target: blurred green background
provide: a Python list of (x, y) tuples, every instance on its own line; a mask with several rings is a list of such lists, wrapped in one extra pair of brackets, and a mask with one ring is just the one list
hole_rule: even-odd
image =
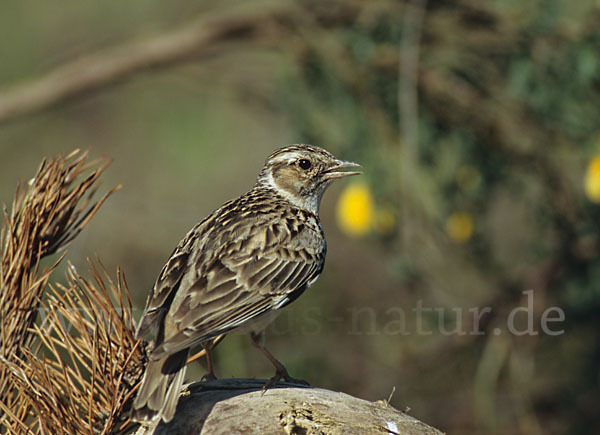
[[(321, 216), (330, 246), (322, 278), (269, 329), (267, 343), (293, 374), (318, 386), (374, 400), (391, 398), (391, 404), (446, 432), (460, 434), (594, 434), (600, 432), (600, 205), (600, 3), (596, 0), (278, 1), (158, 1), (46, 2), (3, 0), (0, 18), (0, 201), (9, 205), (17, 182), (31, 178), (43, 157), (80, 148), (115, 159), (104, 179), (104, 190), (121, 182), (125, 187), (108, 201), (88, 228), (70, 247), (68, 258), (84, 270), (86, 257), (99, 257), (109, 271), (123, 266), (140, 317), (147, 294), (173, 247), (194, 224), (225, 201), (249, 190), (267, 154), (283, 144), (304, 142), (319, 145), (344, 158), (363, 163), (365, 175), (333, 185), (323, 200)], [(107, 58), (126, 63), (130, 53), (114, 51), (124, 44), (158, 41), (191, 27), (214, 36), (170, 58), (147, 62), (104, 81), (44, 100), (40, 95), (57, 87), (42, 79), (58, 69), (58, 81), (68, 89), (86, 67), (101, 75)], [(223, 377), (271, 376), (272, 367), (242, 336), (230, 336), (216, 350), (217, 374)], [(199, 364), (187, 373), (192, 380), (205, 370)], [(547, 318), (560, 319), (549, 324), (550, 335), (540, 328)], [(64, 65), (74, 62), (85, 67), (65, 72)]]

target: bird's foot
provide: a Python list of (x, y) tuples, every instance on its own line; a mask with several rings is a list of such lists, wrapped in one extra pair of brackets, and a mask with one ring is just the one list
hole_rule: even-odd
[(282, 378), (285, 382), (299, 384), (308, 386), (310, 385), (309, 382), (305, 381), (306, 380), (294, 378), (290, 376), (286, 373), (284, 377), (283, 375)]
[(281, 380), (286, 382), (304, 385), (311, 385), (306, 381), (301, 379), (297, 379), (290, 376), (285, 368), (280, 369), (282, 370), (277, 370), (275, 375), (271, 378), (263, 385), (262, 390), (262, 395), (269, 389), (275, 385)]

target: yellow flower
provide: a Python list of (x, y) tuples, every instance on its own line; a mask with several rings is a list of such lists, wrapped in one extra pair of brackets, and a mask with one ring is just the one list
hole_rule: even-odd
[(450, 238), (460, 244), (464, 243), (469, 240), (472, 235), (474, 225), (472, 216), (466, 212), (456, 212), (449, 216), (446, 222), (446, 231)]
[(587, 168), (584, 184), (585, 193), (589, 200), (596, 203), (600, 203), (600, 155), (596, 155), (590, 162)]
[(352, 236), (362, 236), (369, 232), (373, 225), (374, 217), (374, 207), (372, 195), (368, 187), (361, 183), (354, 183), (347, 186), (341, 195), (337, 203), (337, 220), (338, 224), (343, 231)]

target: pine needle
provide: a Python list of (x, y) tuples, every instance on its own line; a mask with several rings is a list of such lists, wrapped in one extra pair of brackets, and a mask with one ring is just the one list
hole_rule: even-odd
[(4, 207), (4, 225), (0, 237), (0, 433), (47, 434), (75, 434), (110, 433), (127, 426), (126, 414), (145, 364), (145, 348), (135, 339), (131, 300), (123, 272), (119, 268), (114, 282), (99, 261), (89, 261), (91, 280), (85, 280), (70, 263), (66, 275), (66, 284), (50, 283), (51, 275), (64, 258), (64, 253), (49, 267), (41, 268), (42, 259), (61, 250), (84, 229), (108, 197), (121, 187), (112, 188), (97, 201), (93, 199), (101, 175), (111, 162), (104, 159), (88, 160), (88, 153), (76, 150), (70, 154), (44, 160), (34, 178), (26, 186), (18, 185), (10, 213)]

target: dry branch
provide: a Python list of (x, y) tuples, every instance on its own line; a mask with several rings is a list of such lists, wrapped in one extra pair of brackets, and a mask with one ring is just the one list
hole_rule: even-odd
[(61, 259), (49, 268), (39, 271), (41, 259), (62, 248), (81, 232), (109, 195), (120, 187), (115, 187), (93, 204), (91, 199), (95, 192), (94, 184), (110, 162), (98, 160), (87, 162), (87, 153), (76, 151), (65, 157), (59, 157), (43, 162), (38, 172), (26, 188), (18, 186), (10, 215), (5, 209), (5, 225), (0, 236), (0, 318), (2, 325), (0, 340), (0, 358), (19, 354), (19, 348), (29, 347), (30, 334), (26, 332), (33, 325), (40, 303), (41, 295), (50, 275)]
[(71, 265), (67, 272), (67, 283), (47, 286), (50, 276), (64, 257), (40, 271), (41, 259), (61, 249), (81, 232), (103, 203), (119, 186), (112, 189), (97, 201), (92, 201), (99, 178), (110, 162), (100, 159), (89, 162), (86, 154), (76, 151), (67, 156), (59, 156), (43, 162), (37, 174), (25, 188), (18, 187), (11, 213), (5, 212), (5, 226), (2, 231), (0, 257), (0, 433), (55, 434), (109, 433), (121, 424), (120, 418), (141, 373), (145, 353), (132, 334), (134, 329), (128, 290), (120, 270), (115, 281), (109, 279), (101, 266), (92, 265), (92, 282), (87, 282)]
[(270, 22), (289, 7), (276, 2), (262, 2), (253, 9), (241, 8), (225, 15), (201, 17), (175, 30), (158, 35), (125, 43), (115, 48), (85, 56), (61, 66), (43, 76), (9, 88), (0, 93), (0, 123), (28, 114), (36, 112), (81, 94), (97, 90), (128, 78), (138, 72), (175, 63), (191, 57), (211, 53), (217, 44), (225, 42), (236, 41), (256, 40), (268, 33)]
[(219, 434), (252, 433), (265, 435), (316, 434), (322, 435), (339, 434), (368, 434), (441, 435), (439, 431), (388, 405), (385, 401), (369, 402), (338, 392), (283, 383), (263, 394), (260, 389), (266, 380), (254, 379), (229, 379), (197, 383), (188, 386), (180, 400), (174, 420), (167, 424), (162, 423), (155, 428), (140, 428), (135, 435), (192, 434)]

